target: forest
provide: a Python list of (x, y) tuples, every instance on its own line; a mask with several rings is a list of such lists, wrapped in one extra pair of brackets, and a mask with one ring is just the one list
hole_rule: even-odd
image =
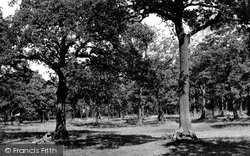
[[(70, 135), (67, 129), (67, 122), (71, 120), (94, 118), (93, 123), (97, 126), (101, 124), (103, 117), (110, 120), (119, 118), (128, 123), (131, 116), (136, 116), (136, 126), (144, 126), (146, 117), (157, 116), (157, 123), (166, 123), (166, 116), (178, 115), (179, 127), (173, 138), (197, 138), (195, 132), (192, 131), (192, 120), (194, 116), (200, 120), (207, 120), (222, 117), (227, 121), (233, 121), (247, 118), (250, 114), (250, 16), (250, 0), (210, 0), (92, 0), (11, 0), (10, 5), (20, 4), (14, 15), (4, 17), (0, 10), (0, 121), (6, 124), (16, 121), (20, 124), (30, 121), (37, 121), (42, 122), (55, 121), (53, 135), (53, 139), (68, 139)], [(168, 33), (162, 28), (149, 25), (142, 21), (151, 14), (155, 14), (165, 22)], [(33, 63), (42, 65), (52, 70), (49, 80), (45, 80), (42, 75), (30, 69)]]

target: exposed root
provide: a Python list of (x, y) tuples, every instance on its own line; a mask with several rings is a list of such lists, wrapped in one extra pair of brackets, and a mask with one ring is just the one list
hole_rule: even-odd
[(49, 132), (47, 133), (43, 136), (44, 137), (35, 142), (31, 142), (34, 144), (46, 144), (51, 142), (52, 140), (52, 133)]
[(141, 123), (138, 123), (135, 125), (140, 127), (141, 126), (145, 126)]
[(195, 133), (191, 132), (184, 132), (179, 130), (178, 129), (174, 135), (173, 133), (173, 139), (172, 137), (173, 141), (191, 140), (198, 140), (198, 138)]

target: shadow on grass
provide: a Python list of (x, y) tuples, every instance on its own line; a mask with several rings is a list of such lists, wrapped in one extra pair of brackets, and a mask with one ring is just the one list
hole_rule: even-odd
[(115, 128), (124, 127), (128, 127), (128, 124), (124, 123), (118, 123), (106, 122), (102, 122), (98, 124), (97, 124), (94, 122), (90, 122), (86, 123), (82, 122), (77, 122), (79, 123), (71, 123), (72, 126), (81, 127), (97, 128)]
[(227, 117), (219, 118), (215, 117), (211, 117), (209, 118), (203, 119), (199, 118), (192, 120), (192, 123), (210, 123), (223, 122), (226, 118)]
[[(205, 119), (200, 119), (200, 118), (192, 120), (192, 123), (200, 123), (204, 122), (209, 123), (224, 122), (244, 122), (242, 123), (246, 122), (250, 122), (250, 117), (244, 117), (237, 119), (233, 119), (233, 116), (228, 116), (230, 115), (224, 116), (222, 116), (218, 115), (214, 117), (210, 117)], [(228, 119), (229, 118), (231, 119)]]
[[(43, 137), (46, 133), (47, 132), (0, 132), (0, 144), (4, 144), (2, 143), (6, 140), (11, 140), (19, 139), (19, 143), (21, 141), (30, 140), (31, 138), (35, 138), (39, 139)], [(12, 142), (14, 141), (10, 141)]]
[(230, 127), (234, 127), (238, 126), (245, 127), (250, 127), (250, 123), (222, 123), (224, 124), (219, 124), (211, 126), (213, 128), (218, 128), (218, 129)]
[[(0, 132), (0, 144), (4, 144), (2, 143), (6, 140), (10, 140), (11, 142), (11, 143), (16, 142), (20, 142), (30, 140), (36, 139), (40, 139), (48, 132)], [(68, 131), (70, 136), (72, 136), (74, 138), (79, 138), (85, 136), (90, 135), (94, 133), (104, 133), (106, 132), (96, 131), (83, 130), (79, 131)], [(18, 138), (18, 141), (12, 141), (13, 140), (17, 140)]]
[(243, 138), (226, 138), (228, 139), (223, 138), (221, 139), (215, 138), (211, 139), (207, 139), (196, 141), (175, 142), (171, 142), (164, 145), (165, 146), (169, 149), (168, 153), (161, 155), (164, 156), (174, 156), (179, 155), (184, 156), (188, 155), (197, 156), (224, 156), (241, 155), (243, 156), (250, 155), (250, 141), (248, 137), (248, 140), (247, 140)]
[(55, 144), (59, 144), (59, 145), (63, 144), (66, 148), (71, 149), (81, 149), (88, 148), (107, 149), (111, 149), (118, 148), (121, 146), (127, 146), (138, 145), (157, 140), (161, 138), (158, 138), (146, 135), (123, 135), (111, 133), (101, 133), (103, 134), (99, 134), (89, 135), (84, 138), (84, 137), (72, 139), (70, 139), (67, 141), (59, 141)]
[[(133, 127), (137, 126), (138, 122), (138, 119), (132, 118), (133, 119), (122, 120), (124, 121), (120, 120), (121, 122), (106, 121), (100, 122), (102, 123), (97, 124), (94, 122), (75, 122), (69, 123), (73, 126), (80, 127), (99, 128), (114, 128), (129, 127)], [(150, 125), (155, 126), (159, 125), (159, 122), (157, 120), (147, 121), (149, 120), (144, 120), (143, 123), (143, 125)]]
[[(69, 131), (70, 138), (66, 141), (58, 141), (54, 142), (55, 144), (60, 145), (64, 145), (66, 148), (71, 149), (77, 149), (81, 148), (82, 149), (87, 148), (108, 149), (118, 148), (121, 146), (129, 146), (142, 144), (153, 141), (159, 140), (160, 138), (153, 137), (148, 135), (126, 135), (116, 134), (113, 132), (98, 131), (84, 130), (76, 130), (72, 131)], [(32, 142), (32, 140), (36, 139), (40, 139), (47, 133), (45, 132), (21, 132), (17, 133), (11, 132), (1, 132), (0, 135), (0, 144), (10, 144), (23, 143)], [(8, 143), (6, 143), (6, 140), (9, 140)]]

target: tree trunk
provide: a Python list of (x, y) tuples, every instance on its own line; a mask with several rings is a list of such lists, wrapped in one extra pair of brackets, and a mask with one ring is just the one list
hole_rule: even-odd
[(215, 114), (214, 107), (211, 108), (212, 113), (212, 117), (215, 118)]
[(99, 107), (96, 113), (96, 123), (94, 124), (99, 125), (101, 121), (101, 117)]
[(243, 115), (242, 102), (243, 101), (240, 101), (239, 108), (239, 114), (242, 116)]
[(204, 85), (200, 86), (200, 87), (202, 94), (202, 104), (201, 108), (202, 106), (201, 111), (201, 115), (200, 119), (206, 119), (206, 112), (205, 108), (206, 102), (205, 95), (206, 93), (205, 86)]
[(40, 113), (41, 118), (41, 122), (45, 122), (45, 111), (41, 110)]
[(8, 115), (7, 111), (3, 111), (5, 115), (4, 116), (4, 120), (5, 124), (7, 124), (9, 116)]
[(83, 110), (81, 106), (80, 108), (80, 117), (82, 120), (83, 116)]
[(138, 121), (137, 125), (140, 126), (144, 125), (143, 124), (142, 121), (143, 119), (142, 110), (143, 112), (142, 108), (143, 110), (142, 105), (142, 99), (141, 101), (142, 93), (142, 87), (140, 87), (139, 92), (139, 97), (140, 99), (138, 105)]
[(250, 97), (249, 92), (246, 98), (246, 103), (247, 111), (247, 115), (250, 116)]
[(72, 115), (72, 120), (74, 120), (76, 116), (77, 108), (76, 108), (78, 101), (78, 99), (70, 102), (74, 104), (71, 104), (72, 108), (72, 113), (71, 111)]
[(138, 121), (137, 125), (140, 126), (142, 126), (143, 125), (142, 120), (143, 120), (142, 115), (142, 107), (140, 104), (138, 107)]
[(90, 108), (87, 106), (86, 109), (86, 121), (88, 119), (89, 115)]
[(221, 96), (221, 116), (222, 116), (226, 115), (224, 113), (224, 98), (225, 97)]
[(12, 109), (10, 115), (11, 125), (14, 125), (14, 123), (13, 123), (15, 119), (14, 114), (13, 116), (13, 111)]
[(111, 105), (106, 106), (108, 107), (108, 122), (111, 118)]
[(51, 112), (49, 111), (47, 115), (48, 117), (48, 121), (50, 121), (50, 116)]
[(145, 109), (144, 105), (142, 105), (142, 109), (141, 116), (142, 114), (142, 119), (145, 120)]
[(112, 107), (112, 113), (111, 118), (114, 119), (115, 115), (115, 109), (113, 104)]
[(179, 126), (180, 132), (187, 134), (191, 132), (191, 120), (190, 116), (189, 99), (189, 52), (188, 47), (190, 39), (190, 37), (189, 35), (184, 33), (184, 29), (182, 28), (181, 27), (181, 31), (178, 35), (179, 43), (180, 66), (180, 70), (179, 85), (179, 96), (180, 116), (180, 122)]
[(228, 107), (228, 98), (225, 103), (225, 110), (224, 108), (225, 115), (228, 115), (227, 111)]
[(162, 104), (158, 101), (158, 121), (162, 123), (164, 122), (164, 112), (162, 108)]
[(59, 83), (58, 88), (56, 93), (57, 97), (56, 115), (56, 128), (54, 132), (54, 139), (68, 139), (69, 137), (68, 132), (66, 128), (65, 108), (65, 103), (68, 92), (68, 89), (66, 83), (66, 78), (63, 74), (63, 73), (60, 69), (56, 71), (58, 72), (57, 73), (59, 78)]
[(237, 101), (233, 101), (233, 111), (234, 119), (238, 119), (239, 117), (237, 110)]
[(123, 112), (121, 109), (119, 113), (120, 114), (119, 117), (121, 119), (123, 119), (123, 115), (124, 117)]

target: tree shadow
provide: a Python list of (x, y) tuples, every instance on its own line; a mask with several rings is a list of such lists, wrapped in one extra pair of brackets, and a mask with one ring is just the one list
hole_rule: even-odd
[(175, 155), (185, 156), (189, 155), (196, 156), (223, 156), (240, 155), (244, 156), (246, 155), (250, 155), (250, 147), (249, 149), (250, 144), (249, 137), (247, 140), (243, 138), (214, 138), (206, 139), (202, 140), (194, 141), (174, 142), (170, 142), (164, 145), (165, 146), (169, 149), (168, 153), (161, 155), (164, 156), (177, 156)]
[[(120, 120), (114, 119), (113, 119), (110, 121), (103, 121), (97, 124), (96, 122), (75, 122), (69, 123), (73, 126), (80, 127), (99, 128), (113, 128), (130, 127), (136, 127), (138, 123), (138, 119), (136, 118), (130, 118), (125, 120), (118, 119)], [(157, 119), (155, 120), (143, 120), (143, 125), (147, 125), (158, 126), (159, 124), (158, 120)], [(119, 122), (113, 122), (115, 121), (121, 121)]]
[(149, 142), (155, 141), (159, 139), (161, 139), (147, 135), (128, 135), (114, 134), (114, 132), (104, 133), (103, 132), (101, 133), (90, 135), (86, 135), (88, 136), (78, 138), (70, 139), (66, 141), (59, 141), (55, 143), (59, 145), (64, 145), (66, 148), (71, 149), (81, 149), (88, 148), (107, 149), (111, 149), (118, 148), (121, 146), (129, 146), (143, 144)]
[(164, 116), (165, 120), (172, 121), (179, 123), (179, 116), (165, 116), (165, 118)]
[(96, 122), (81, 123), (77, 122), (79, 123), (71, 123), (72, 126), (81, 127), (97, 128), (115, 128), (124, 127), (128, 127), (128, 124), (124, 123), (118, 123), (106, 122), (102, 122), (97, 124)]
[(213, 128), (222, 129), (220, 128), (234, 127), (238, 126), (245, 127), (250, 127), (250, 123), (236, 123), (230, 122), (232, 123), (226, 123), (214, 125), (210, 126)]
[[(35, 138), (39, 139), (43, 137), (46, 133), (47, 132), (6, 132), (2, 131), (1, 133), (0, 131), (0, 144), (4, 144), (3, 142), (6, 140), (11, 140), (19, 139), (19, 141), (21, 141), (30, 140)], [(14, 141), (10, 141), (12, 142)]]
[[(74, 130), (72, 131), (68, 131), (69, 133), (70, 138), (67, 140), (63, 141), (61, 140), (52, 142), (53, 144), (62, 145), (69, 149), (77, 149), (81, 148), (82, 149), (87, 148), (108, 149), (118, 148), (121, 146), (129, 146), (143, 144), (149, 142), (155, 141), (160, 139), (161, 138), (154, 137), (147, 135), (127, 135), (115, 134), (115, 132), (98, 131), (84, 130)], [(3, 135), (0, 139), (0, 144), (14, 144), (24, 143), (24, 144), (33, 142), (34, 140), (38, 140), (42, 138), (47, 133), (45, 132), (21, 132), (17, 133), (13, 132), (1, 132), (0, 135)], [(6, 140), (11, 140), (9, 141), (6, 143)]]
[[(11, 143), (16, 142), (17, 142), (17, 140), (18, 138), (18, 142), (26, 141), (30, 140), (31, 143), (33, 141), (31, 140), (37, 139), (35, 140), (43, 138), (43, 136), (48, 132), (0, 132), (0, 144), (4, 144), (3, 142), (6, 140), (16, 140), (16, 141), (11, 141)], [(107, 132), (98, 131), (80, 130), (81, 131), (74, 130), (76, 131), (72, 130), (74, 131), (69, 131), (69, 133), (70, 137), (75, 138), (80, 138), (84, 136), (91, 135), (93, 133), (98, 133), (98, 134), (102, 133), (106, 133)], [(53, 132), (52, 133), (53, 135)]]
[(224, 116), (218, 115), (214, 117), (211, 117), (204, 119), (199, 118), (192, 120), (192, 123), (209, 123), (224, 122), (248, 122), (250, 121), (250, 117), (244, 117), (236, 119), (233, 119), (233, 116), (226, 115)]

